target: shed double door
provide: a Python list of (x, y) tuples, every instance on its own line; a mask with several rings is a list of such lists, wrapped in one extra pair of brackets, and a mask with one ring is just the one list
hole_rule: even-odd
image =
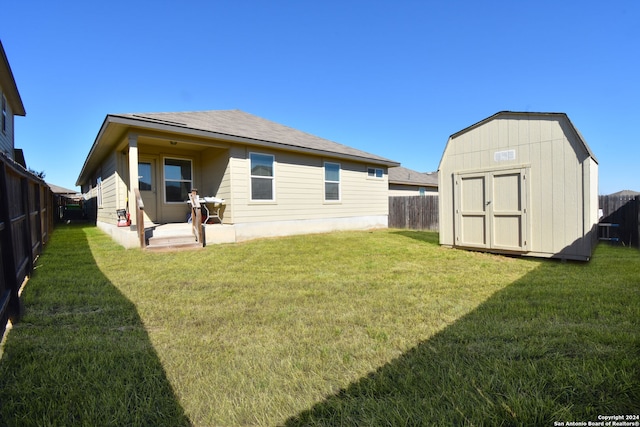
[(528, 205), (528, 168), (514, 169), (455, 174), (455, 246), (522, 252), (526, 252), (528, 248), (528, 221), (527, 217)]

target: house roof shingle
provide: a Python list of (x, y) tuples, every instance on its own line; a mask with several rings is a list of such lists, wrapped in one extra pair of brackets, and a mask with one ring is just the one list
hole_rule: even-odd
[(76, 194), (80, 193), (76, 190), (73, 190), (63, 187), (50, 183), (47, 182), (47, 184), (51, 190), (54, 194), (66, 195), (71, 194)]
[(639, 196), (640, 192), (638, 192), (631, 190), (623, 190), (607, 195), (610, 197), (630, 197)]
[(218, 134), (246, 138), (251, 140), (269, 142), (280, 145), (309, 149), (330, 153), (346, 155), (393, 164), (397, 162), (304, 132), (239, 110), (212, 110), (208, 111), (161, 113), (141, 113), (113, 115), (131, 119), (202, 131), (212, 132)]
[(98, 157), (104, 156), (118, 144), (115, 139), (120, 138), (129, 129), (143, 129), (164, 131), (176, 134), (196, 135), (202, 137), (241, 143), (249, 145), (265, 146), (277, 149), (295, 151), (372, 163), (390, 167), (399, 166), (398, 162), (332, 141), (238, 110), (212, 110), (208, 111), (111, 114), (106, 117), (86, 159), (76, 184), (81, 186), (88, 177), (88, 173), (99, 161)]

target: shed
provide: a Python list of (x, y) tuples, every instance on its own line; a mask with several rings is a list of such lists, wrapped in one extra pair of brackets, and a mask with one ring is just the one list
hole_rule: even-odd
[(597, 240), (598, 202), (598, 162), (582, 136), (564, 113), (541, 113), (504, 111), (487, 118), (450, 136), (439, 165), (439, 197), (440, 244), (449, 247), (541, 257), (589, 261)]

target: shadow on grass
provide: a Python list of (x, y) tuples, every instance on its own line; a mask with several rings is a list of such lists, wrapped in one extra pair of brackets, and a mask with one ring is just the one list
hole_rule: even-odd
[(438, 245), (439, 243), (439, 236), (438, 232), (427, 231), (405, 230), (398, 230), (391, 233), (393, 234), (400, 235), (409, 238), (423, 242)]
[(286, 426), (341, 425), (554, 425), (555, 421), (598, 421), (598, 414), (637, 414), (640, 398), (640, 288), (640, 258), (637, 251), (625, 252), (626, 262), (614, 248), (600, 247), (590, 263), (562, 263), (546, 260), (534, 271), (493, 296), (475, 310), (452, 325), (371, 374), (287, 421)]
[[(190, 422), (176, 398), (134, 305), (112, 285), (95, 264), (83, 225), (58, 225), (37, 264), (37, 270), (26, 286), (23, 296), (25, 314), (9, 333), (0, 365), (0, 425), (18, 426), (39, 425), (116, 425), (189, 426)], [(113, 244), (107, 236), (104, 244)]]

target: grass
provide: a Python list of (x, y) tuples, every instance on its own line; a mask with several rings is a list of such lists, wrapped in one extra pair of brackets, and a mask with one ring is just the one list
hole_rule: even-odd
[(640, 389), (640, 255), (637, 250), (600, 245), (590, 263), (563, 263), (547, 260), (513, 258), (440, 248), (435, 233), (394, 230), (302, 236), (209, 247), (199, 252), (157, 253), (122, 249), (94, 227), (60, 226), (55, 232), (23, 294), (27, 313), (9, 334), (0, 367), (0, 425), (407, 425), (553, 425), (554, 421), (596, 421), (599, 414), (637, 414)]

